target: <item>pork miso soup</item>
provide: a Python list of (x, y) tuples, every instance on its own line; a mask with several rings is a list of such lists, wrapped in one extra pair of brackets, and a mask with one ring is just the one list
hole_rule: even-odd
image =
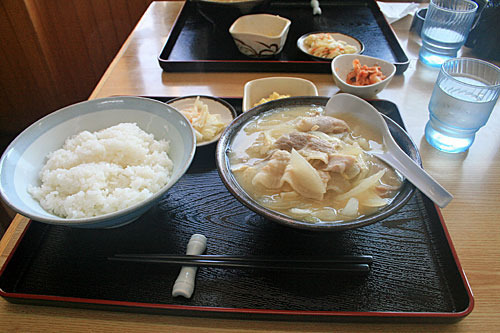
[(390, 203), (402, 185), (402, 178), (400, 174), (380, 160), (366, 153), (372, 149), (383, 150), (381, 137), (367, 125), (346, 113), (337, 118), (324, 115), (324, 106), (296, 106), (279, 108), (252, 118), (235, 136), (228, 154), (230, 168), (240, 186), (255, 200), (263, 206), (298, 220), (314, 223), (351, 220), (374, 213)]

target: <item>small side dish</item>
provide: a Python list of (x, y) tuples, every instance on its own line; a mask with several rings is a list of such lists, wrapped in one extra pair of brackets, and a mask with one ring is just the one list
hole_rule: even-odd
[(312, 55), (319, 57), (332, 59), (336, 56), (342, 54), (349, 54), (357, 52), (357, 48), (353, 45), (348, 44), (346, 41), (340, 40), (335, 39), (332, 34), (328, 33), (319, 33), (317, 34), (312, 34), (306, 37), (304, 41), (304, 45), (309, 53)]
[(263, 98), (252, 106), (256, 106), (270, 101), (279, 99), (283, 98), (287, 98), (291, 96), (290, 95), (284, 94), (280, 94), (274, 91), (272, 91), (274, 92), (267, 97)]
[(281, 52), (285, 44), (287, 38), (291, 23), (289, 19), (277, 15), (265, 14), (253, 14), (249, 15), (241, 16), (229, 27), (229, 32), (233, 39), (236, 46), (241, 53), (249, 57), (256, 58), (263, 58), (276, 56)]
[(202, 102), (198, 96), (192, 106), (181, 110), (181, 111), (188, 119), (192, 125), (195, 131), (197, 142), (201, 142), (210, 141), (224, 129), (226, 125), (222, 120), (220, 114), (213, 114), (209, 112), (208, 105)]
[(166, 102), (175, 108), (185, 115), (193, 127), (196, 136), (197, 146), (203, 146), (217, 141), (223, 131), (236, 115), (236, 112), (230, 104), (221, 99), (215, 97), (199, 95), (197, 96), (190, 96), (180, 97)]
[(358, 54), (362, 52), (364, 48), (363, 44), (355, 38), (341, 33), (327, 32), (315, 32), (304, 35), (297, 40), (297, 45), (300, 50), (313, 58), (322, 60), (331, 59), (343, 54)]
[(244, 113), (245, 112), (252, 108), (265, 102), (285, 97), (302, 96), (318, 96), (318, 91), (314, 83), (308, 80), (296, 77), (267, 77), (248, 81), (244, 87), (243, 104), (242, 108)]
[(353, 70), (347, 74), (346, 82), (352, 85), (359, 86), (364, 86), (378, 83), (387, 78), (382, 72), (380, 65), (376, 65), (368, 67), (367, 65), (361, 65), (359, 59), (353, 59)]
[(388, 61), (379, 58), (357, 54), (345, 54), (337, 57), (332, 60), (331, 65), (332, 75), (335, 83), (341, 91), (355, 95), (362, 98), (372, 98), (384, 89), (390, 83), (396, 72), (396, 66)]

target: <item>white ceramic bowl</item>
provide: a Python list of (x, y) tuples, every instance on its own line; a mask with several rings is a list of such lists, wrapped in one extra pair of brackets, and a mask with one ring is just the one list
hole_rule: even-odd
[(244, 55), (255, 58), (263, 58), (275, 56), (281, 52), (285, 43), (291, 23), (289, 19), (281, 17), (277, 15), (265, 14), (252, 14), (239, 17), (230, 27), (229, 31), (239, 51)]
[(325, 61), (329, 61), (334, 58), (321, 57), (315, 56), (308, 52), (308, 48), (304, 44), (305, 39), (310, 35), (321, 34), (326, 33), (331, 35), (335, 40), (339, 41), (343, 41), (352, 46), (356, 48), (356, 52), (352, 54), (361, 54), (364, 50), (364, 44), (358, 39), (346, 34), (335, 32), (317, 31), (319, 32), (313, 32), (302, 35), (297, 41), (297, 45), (298, 49), (308, 56), (316, 60)]
[(243, 106), (243, 113), (254, 107), (255, 104), (259, 102), (263, 98), (267, 98), (275, 92), (281, 95), (300, 96), (318, 96), (318, 91), (316, 86), (310, 81), (305, 79), (294, 77), (270, 77), (266, 78), (256, 79), (246, 83), (244, 87)]
[[(166, 102), (168, 104), (180, 111), (193, 108), (195, 102), (197, 97), (199, 97), (201, 102), (207, 105), (209, 113), (214, 114), (219, 114), (222, 122), (224, 122), (227, 126), (236, 116), (236, 110), (227, 102), (222, 99), (215, 97), (211, 96), (195, 95), (187, 96), (179, 97)], [(222, 132), (209, 141), (197, 142), (197, 147), (205, 146), (213, 143), (217, 142)]]
[[(154, 205), (181, 177), (187, 170), (195, 154), (196, 142), (194, 132), (188, 121), (180, 112), (164, 103), (150, 99), (137, 97), (112, 97), (87, 101), (68, 106), (50, 114), (32, 124), (13, 140), (0, 159), (0, 194), (5, 203), (15, 211), (31, 219), (49, 224), (88, 228), (107, 228), (119, 226), (132, 222)], [(27, 191), (29, 185), (39, 186), (39, 171), (45, 163), (47, 154), (60, 148), (66, 139), (85, 130), (96, 131), (125, 122), (135, 123), (143, 130), (154, 135), (156, 140), (163, 139), (170, 141), (170, 150), (169, 155), (174, 165), (170, 181), (159, 191), (144, 201), (116, 212), (94, 217), (69, 219), (56, 216), (44, 210), (40, 205)]]
[[(348, 54), (350, 55), (341, 55), (332, 60), (331, 67), (334, 81), (341, 91), (353, 94), (362, 98), (372, 98), (386, 87), (392, 79), (396, 71), (395, 65), (385, 60), (364, 55)], [(375, 84), (364, 86), (356, 86), (346, 82), (346, 78), (349, 72), (350, 72), (354, 69), (352, 64), (354, 59), (359, 59), (361, 65), (373, 66), (378, 65), (383, 73), (387, 78)]]

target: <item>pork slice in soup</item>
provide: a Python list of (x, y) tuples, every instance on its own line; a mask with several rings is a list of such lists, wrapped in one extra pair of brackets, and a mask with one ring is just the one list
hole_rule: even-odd
[(402, 183), (402, 177), (394, 170), (383, 162), (371, 156), (366, 152), (372, 149), (382, 149), (381, 137), (369, 127), (346, 113), (337, 118), (324, 115), (322, 106), (298, 106), (277, 109), (254, 117), (233, 139), (229, 160), (232, 172), (240, 185), (252, 198), (264, 206), (293, 218), (313, 223), (350, 220), (373, 213), (389, 204), (397, 193)]

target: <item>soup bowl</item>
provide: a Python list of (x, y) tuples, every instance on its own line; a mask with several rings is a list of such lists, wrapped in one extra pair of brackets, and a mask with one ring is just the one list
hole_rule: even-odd
[[(415, 187), (405, 179), (390, 203), (370, 215), (362, 216), (351, 220), (331, 221), (324, 221), (313, 223), (300, 220), (263, 206), (244, 190), (237, 180), (232, 171), (229, 155), (232, 151), (235, 138), (244, 127), (258, 116), (265, 113), (272, 112), (279, 108), (301, 106), (325, 106), (330, 98), (324, 97), (306, 96), (275, 100), (255, 107), (239, 116), (228, 126), (219, 139), (216, 152), (216, 160), (219, 174), (224, 184), (232, 195), (243, 204), (258, 214), (270, 220), (289, 227), (314, 231), (337, 231), (363, 227), (381, 220), (397, 212), (413, 195)], [(405, 131), (396, 123), (387, 116), (383, 115), (393, 136), (404, 152), (421, 165), (421, 159), (417, 147)]]
[(222, 30), (230, 26), (232, 22), (240, 16), (258, 12), (264, 12), (271, 0), (190, 0), (190, 2), (194, 3), (199, 13), (217, 28)]

